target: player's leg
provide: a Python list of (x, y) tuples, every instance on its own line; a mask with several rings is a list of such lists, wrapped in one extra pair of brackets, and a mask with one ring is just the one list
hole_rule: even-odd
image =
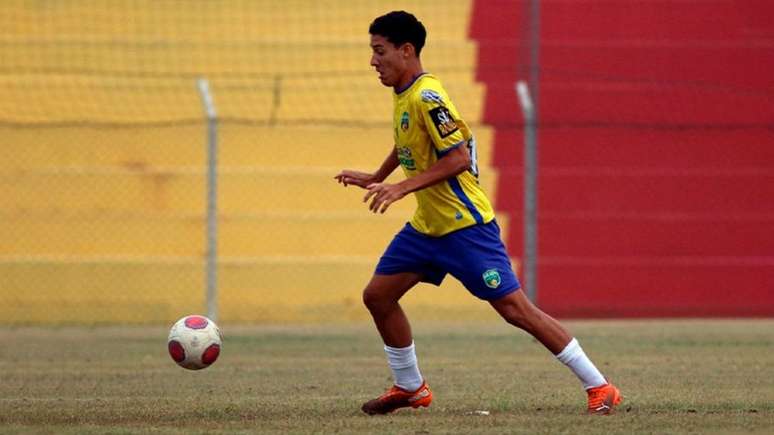
[(520, 291), (514, 291), (496, 300), (488, 301), (492, 306), (508, 323), (526, 331), (534, 337), (556, 356), (571, 342), (572, 338), (563, 326), (556, 320), (539, 309)]
[(401, 297), (422, 279), (422, 275), (410, 272), (387, 275), (374, 274), (363, 292), (363, 302), (368, 309), (379, 332), (386, 346), (397, 348), (405, 348), (412, 344), (411, 328), (407, 318), (399, 303)]
[(581, 348), (577, 340), (571, 336), (559, 322), (539, 309), (526, 298), (522, 291), (515, 291), (495, 300), (489, 301), (496, 311), (509, 323), (529, 333), (539, 341), (576, 375), (582, 383), (588, 394), (588, 411), (592, 413), (605, 414), (611, 412), (615, 405), (619, 404), (622, 400), (619, 390), (607, 381)]
[[(560, 323), (539, 309), (526, 298), (520, 288), (520, 284), (514, 272), (500, 235), (499, 227), (494, 221), (484, 225), (478, 225), (461, 230), (444, 237), (445, 251), (451, 253), (441, 257), (441, 266), (462, 282), (469, 291), (479, 298), (488, 301), (507, 322), (531, 334), (575, 373), (589, 393), (589, 407), (606, 409), (602, 405), (608, 406), (607, 411), (620, 401), (618, 390), (608, 385), (606, 380), (586, 355), (577, 342)], [(604, 391), (603, 404), (598, 406), (598, 391)]]
[(428, 406), (432, 400), (432, 395), (419, 370), (409, 322), (399, 303), (401, 297), (422, 279), (423, 275), (412, 272), (385, 275), (375, 274), (363, 292), (363, 299), (384, 342), (384, 348), (394, 380), (394, 386), (382, 395), (363, 404), (362, 410), (371, 415), (388, 413), (402, 407), (410, 407)]
[(363, 292), (363, 299), (384, 342), (384, 349), (395, 380), (393, 387), (381, 396), (364, 404), (362, 410), (369, 414), (382, 414), (390, 412), (401, 407), (410, 407), (428, 406), (432, 400), (432, 395), (418, 368), (417, 359), (409, 323), (399, 303), (402, 296), (411, 288), (421, 280), (439, 285), (443, 279), (445, 272), (432, 268), (429, 263), (434, 247), (431, 239), (412, 228), (410, 224), (406, 224), (402, 230), (396, 235), (380, 259), (373, 277)]

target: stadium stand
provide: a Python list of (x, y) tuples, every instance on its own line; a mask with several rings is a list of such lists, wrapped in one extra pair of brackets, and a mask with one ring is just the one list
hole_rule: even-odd
[[(774, 3), (763, 1), (579, 1), (541, 0), (540, 91), (540, 254), (538, 303), (549, 312), (562, 316), (589, 317), (644, 316), (769, 316), (773, 314), (774, 250), (774, 84)], [(478, 78), (488, 85), (484, 121), (495, 127), (494, 165), (500, 170), (497, 205), (511, 214), (513, 228), (521, 228), (521, 152), (511, 144), (521, 141), (521, 128), (513, 124), (512, 109), (517, 103), (511, 89), (516, 78), (525, 76), (527, 56), (514, 63), (505, 54), (521, 50), (527, 33), (511, 23), (527, 23), (523, 8), (508, 8), (508, 1), (475, 1), (471, 35), (480, 44)], [(510, 231), (509, 247), (521, 251), (522, 231)]]
[[(55, 5), (12, 0), (2, 6), (0, 133), (12, 148), (0, 169), (0, 273), (3, 277), (0, 316), (6, 323), (134, 323), (169, 322), (186, 313), (203, 311), (206, 190), (206, 125), (195, 79), (209, 79), (218, 113), (219, 303), (221, 320), (255, 322), (306, 322), (366, 319), (367, 313), (360, 304), (360, 293), (387, 242), (409, 217), (414, 205), (411, 197), (395, 205), (386, 216), (372, 216), (361, 201), (362, 191), (339, 187), (332, 178), (341, 168), (376, 169), (391, 146), (391, 97), (369, 68), (368, 25), (375, 16), (394, 8), (411, 7), (432, 32), (424, 55), (425, 67), (441, 76), (464, 115), (476, 127), (484, 185), (493, 194), (498, 175), (491, 168), (491, 130), (481, 124), (483, 86), (475, 81), (476, 46), (467, 36), (470, 2), (460, 2), (454, 13), (437, 14), (437, 2), (361, 2), (354, 6), (343, 2), (328, 9), (314, 1), (272, 2), (233, 2), (202, 5), (197, 2), (139, 1), (118, 4), (83, 0)], [(450, 279), (445, 287), (450, 316), (465, 312), (468, 294)], [(438, 291), (428, 290), (410, 298), (409, 306), (433, 303)]]

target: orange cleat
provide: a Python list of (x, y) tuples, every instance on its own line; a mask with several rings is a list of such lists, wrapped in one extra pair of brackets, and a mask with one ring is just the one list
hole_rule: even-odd
[(379, 397), (363, 404), (361, 408), (363, 412), (370, 415), (390, 413), (400, 408), (407, 407), (417, 408), (420, 407), (428, 407), (432, 401), (432, 393), (426, 382), (424, 382), (415, 392), (410, 392), (394, 386)]
[(589, 389), (587, 390), (588, 398), (588, 414), (606, 415), (612, 413), (615, 406), (621, 403), (623, 398), (618, 388), (608, 382), (607, 384)]

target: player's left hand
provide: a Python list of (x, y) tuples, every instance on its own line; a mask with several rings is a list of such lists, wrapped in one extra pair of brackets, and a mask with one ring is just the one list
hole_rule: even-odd
[(365, 188), (368, 190), (362, 202), (368, 202), (369, 199), (374, 197), (369, 206), (370, 210), (375, 213), (384, 213), (392, 203), (403, 198), (406, 194), (405, 190), (398, 184), (380, 183), (372, 183)]
[(365, 189), (368, 185), (373, 183), (375, 179), (374, 174), (351, 170), (343, 170), (334, 177), (338, 182), (346, 187), (349, 185), (354, 185)]

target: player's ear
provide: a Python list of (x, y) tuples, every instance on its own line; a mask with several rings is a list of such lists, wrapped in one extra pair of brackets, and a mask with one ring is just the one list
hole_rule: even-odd
[(415, 56), (415, 50), (414, 46), (410, 43), (406, 42), (400, 48), (402, 54), (405, 60), (413, 56)]

